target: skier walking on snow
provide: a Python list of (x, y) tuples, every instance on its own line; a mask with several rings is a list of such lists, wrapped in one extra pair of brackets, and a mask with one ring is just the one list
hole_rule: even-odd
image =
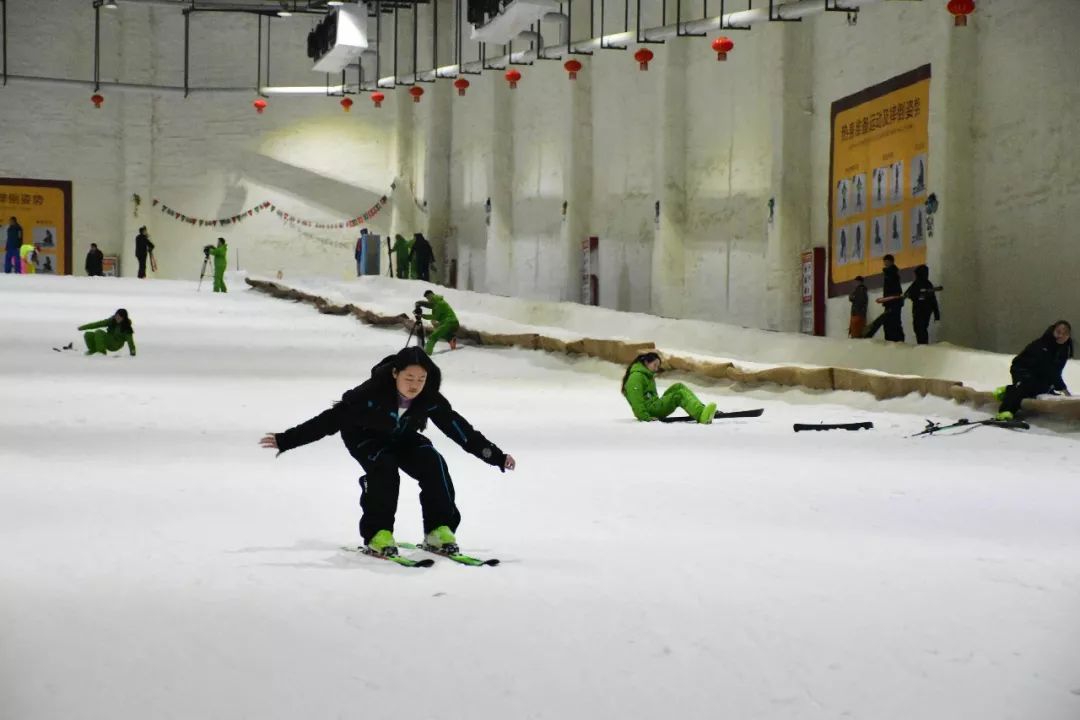
[(454, 311), (442, 296), (436, 295), (433, 291), (429, 290), (424, 293), (426, 300), (417, 302), (416, 307), (428, 307), (432, 312), (421, 317), (432, 320), (434, 330), (428, 338), (424, 350), (428, 355), (432, 354), (437, 341), (446, 338), (452, 350), (457, 348), (455, 334), (460, 326), (459, 322)]
[(378, 363), (372, 370), (370, 379), (344, 394), (340, 402), (315, 417), (284, 432), (264, 435), (259, 445), (284, 452), (339, 432), (350, 454), (360, 463), (367, 475), (360, 478), (362, 516), (358, 526), (365, 545), (373, 554), (396, 556), (398, 549), (393, 534), (400, 482), (399, 470), (419, 481), (425, 543), (445, 553), (458, 553), (455, 532), (462, 518), (455, 503), (455, 491), (444, 458), (422, 433), (429, 417), (440, 430), (468, 452), (503, 471), (515, 469), (516, 461), (477, 431), (457, 412), (440, 392), (441, 372), (419, 347), (408, 347)]
[(1071, 395), (1063, 379), (1063, 371), (1069, 358), (1073, 357), (1073, 343), (1071, 337), (1071, 325), (1066, 321), (1060, 320), (1048, 327), (1041, 337), (1028, 344), (1026, 348), (1012, 360), (1010, 369), (1013, 384), (996, 388), (993, 394), (1001, 404), (995, 419), (1002, 420), (1012, 420), (1021, 407), (1023, 398), (1033, 398), (1041, 394), (1057, 391), (1065, 395)]
[(716, 410), (715, 403), (703, 404), (689, 388), (680, 383), (674, 384), (661, 396), (657, 395), (655, 375), (660, 370), (661, 358), (657, 352), (648, 352), (635, 358), (625, 372), (622, 383), (622, 393), (626, 398), (636, 418), (640, 421), (650, 421), (667, 417), (677, 408), (681, 407), (692, 417), (702, 424), (712, 423)]

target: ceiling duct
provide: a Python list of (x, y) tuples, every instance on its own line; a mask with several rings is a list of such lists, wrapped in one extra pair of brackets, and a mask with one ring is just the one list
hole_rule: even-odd
[(550, 13), (560, 13), (560, 3), (555, 0), (513, 0), (484, 24), (473, 26), (470, 37), (472, 41), (505, 45)]
[(362, 52), (368, 48), (368, 9), (365, 4), (334, 7), (308, 35), (308, 56), (314, 60), (313, 71), (325, 73), (339, 72), (357, 60)]

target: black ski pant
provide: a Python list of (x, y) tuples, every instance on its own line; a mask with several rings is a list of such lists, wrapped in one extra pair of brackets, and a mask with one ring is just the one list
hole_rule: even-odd
[(361, 442), (353, 454), (361, 463), (366, 475), (360, 479), (362, 516), (358, 527), (365, 544), (381, 529), (393, 532), (399, 493), (400, 480), (399, 469), (419, 482), (424, 534), (444, 524), (455, 532), (462, 519), (455, 503), (455, 491), (444, 459), (423, 434), (414, 433), (403, 437), (388, 445), (374, 441)]
[(1040, 394), (1049, 393), (1052, 389), (1052, 385), (1025, 372), (1013, 370), (1011, 372), (1013, 383), (1006, 388), (1004, 397), (999, 407), (999, 412), (1010, 412), (1015, 414), (1021, 409), (1022, 401), (1026, 398), (1035, 398)]
[(418, 264), (417, 271), (418, 279), (426, 281), (429, 281), (429, 263), (425, 262), (419, 262)]
[(138, 269), (137, 278), (146, 278), (146, 267), (147, 255), (137, 255)]
[(873, 321), (863, 337), (872, 338), (883, 325), (885, 339), (889, 341), (904, 342), (905, 336), (903, 331), (901, 313), (902, 303), (887, 303), (882, 313)]
[(913, 312), (913, 326), (916, 337), (917, 344), (929, 344), (929, 335), (928, 330), (932, 313), (925, 313)]

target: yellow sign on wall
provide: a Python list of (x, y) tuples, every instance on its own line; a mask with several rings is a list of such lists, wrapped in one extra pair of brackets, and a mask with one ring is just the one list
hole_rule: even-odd
[(0, 239), (6, 240), (8, 227), (13, 216), (23, 231), (23, 243), (33, 244), (37, 250), (36, 272), (47, 274), (72, 274), (71, 207), (71, 181), (59, 181), (7, 178), (0, 178)]
[(901, 269), (912, 268), (926, 262), (927, 221), (925, 205), (928, 182), (928, 123), (930, 66), (927, 65), (833, 103), (832, 110), (829, 234), (830, 258), (829, 296), (847, 295), (858, 275), (867, 278), (881, 273), (883, 255), (892, 254)]

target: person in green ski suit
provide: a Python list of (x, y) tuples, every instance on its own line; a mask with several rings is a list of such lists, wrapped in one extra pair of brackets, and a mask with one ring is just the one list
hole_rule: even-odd
[(437, 342), (446, 337), (452, 349), (456, 349), (457, 344), (454, 336), (459, 327), (459, 322), (453, 310), (443, 297), (429, 290), (424, 293), (426, 300), (417, 302), (416, 307), (426, 307), (431, 309), (431, 313), (422, 315), (423, 319), (431, 319), (434, 329), (428, 338), (425, 347), (425, 353), (431, 355)]
[(657, 352), (649, 352), (637, 356), (627, 369), (622, 382), (622, 392), (630, 405), (635, 417), (640, 421), (651, 421), (667, 417), (677, 408), (681, 407), (692, 417), (702, 424), (710, 424), (713, 420), (716, 408), (715, 403), (703, 404), (689, 388), (680, 383), (672, 385), (662, 396), (658, 396), (655, 381), (655, 374), (660, 370), (661, 358)]
[(220, 292), (225, 293), (227, 290), (224, 280), (224, 276), (227, 264), (227, 259), (228, 247), (225, 239), (219, 236), (217, 246), (213, 247), (208, 246), (214, 262), (214, 271), (213, 292)]
[(394, 253), (396, 265), (396, 277), (400, 279), (404, 279), (409, 277), (409, 262), (408, 258), (411, 245), (402, 234), (396, 234), (394, 243), (390, 250)]
[(131, 357), (136, 355), (132, 324), (126, 309), (120, 308), (109, 318), (79, 326), (77, 330), (84, 331), (84, 338), (87, 348), (86, 355), (92, 355), (96, 353), (107, 354), (107, 352), (120, 350), (127, 343)]

